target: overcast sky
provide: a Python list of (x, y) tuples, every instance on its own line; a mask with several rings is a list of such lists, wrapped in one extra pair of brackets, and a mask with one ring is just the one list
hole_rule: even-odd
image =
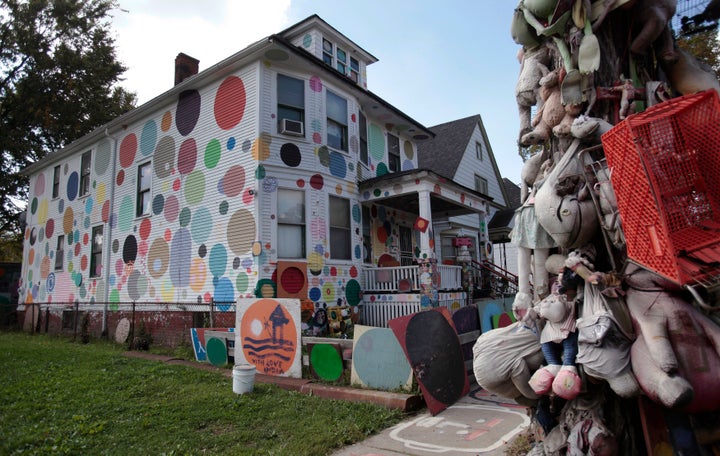
[(119, 0), (120, 9), (113, 12), (118, 58), (128, 67), (122, 87), (137, 93), (139, 103), (144, 103), (170, 89), (174, 81), (174, 58), (180, 51), (200, 60), (201, 71), (251, 44), (310, 16), (316, 14), (378, 59), (367, 71), (368, 89), (427, 127), (477, 114), (481, 115), (502, 176), (518, 184), (522, 162), (517, 153), (516, 141), (519, 123), (514, 93), (519, 67), (516, 56), (519, 48), (510, 37), (510, 22), (516, 2), (507, 0), (493, 2), (473, 0), (402, 0), (366, 0), (362, 2), (345, 2), (337, 0)]

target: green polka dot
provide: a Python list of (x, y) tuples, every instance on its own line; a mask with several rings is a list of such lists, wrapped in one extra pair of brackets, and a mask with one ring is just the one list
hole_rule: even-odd
[(133, 201), (131, 196), (127, 195), (122, 199), (120, 206), (118, 218), (118, 225), (121, 231), (128, 231), (131, 227), (134, 217), (134, 206)]
[(238, 293), (241, 293), (246, 292), (248, 287), (249, 281), (247, 274), (243, 273), (240, 273), (236, 278), (236, 289)]
[(179, 217), (179, 220), (181, 227), (186, 227), (189, 225), (191, 218), (191, 212), (189, 208), (186, 207), (181, 210)]
[(202, 171), (196, 170), (188, 175), (184, 184), (184, 193), (187, 204), (191, 205), (195, 205), (201, 202), (204, 198), (205, 186), (205, 177)]
[(215, 167), (218, 163), (220, 159), (221, 153), (221, 145), (218, 139), (213, 139), (207, 144), (205, 152), (204, 161), (206, 168), (211, 169)]
[(343, 371), (343, 364), (342, 359), (337, 349), (333, 346), (329, 344), (318, 344), (313, 347), (310, 356), (310, 364), (314, 372), (322, 379), (329, 381), (335, 381), (339, 379)]
[(227, 214), (229, 206), (229, 205), (227, 201), (222, 201), (219, 206), (219, 212), (222, 216), (223, 215)]

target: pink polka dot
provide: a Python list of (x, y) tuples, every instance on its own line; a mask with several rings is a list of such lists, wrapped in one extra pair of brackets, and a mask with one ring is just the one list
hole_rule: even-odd
[(322, 142), (322, 137), (319, 132), (315, 132), (312, 136), (313, 138), (313, 142), (317, 144), (321, 144)]
[(322, 81), (321, 81), (319, 77), (313, 75), (310, 79), (310, 88), (315, 92), (321, 92), (323, 87)]

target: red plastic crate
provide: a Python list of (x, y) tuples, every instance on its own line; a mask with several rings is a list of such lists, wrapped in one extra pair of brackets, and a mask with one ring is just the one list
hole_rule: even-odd
[(672, 99), (627, 118), (602, 136), (603, 147), (611, 173), (611, 180), (617, 199), (629, 258), (654, 271), (682, 285), (715, 280), (720, 273), (720, 100), (716, 91), (712, 90)]

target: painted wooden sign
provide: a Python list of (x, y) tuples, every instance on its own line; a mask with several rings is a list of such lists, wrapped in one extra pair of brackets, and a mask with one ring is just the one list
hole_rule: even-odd
[(403, 350), (393, 332), (387, 328), (356, 325), (354, 331), (354, 338), (352, 360), (351, 383), (379, 390), (391, 390), (399, 388), (412, 388), (412, 370)]
[(205, 333), (210, 331), (227, 332), (234, 333), (235, 328), (190, 328), (190, 336), (193, 347), (196, 360), (201, 362), (208, 361), (206, 343), (208, 338)]
[(241, 364), (245, 363), (254, 365), (260, 374), (301, 378), (302, 374), (301, 359), (301, 338), (300, 334), (301, 318), (301, 305), (299, 299), (281, 299), (264, 298), (260, 299), (242, 299), (238, 301), (236, 319), (237, 334), (235, 348), (235, 364)]
[(388, 324), (402, 347), (415, 375), (430, 413), (435, 415), (454, 403), (469, 392), (469, 383), (460, 343), (448, 309), (441, 307), (390, 320)]

